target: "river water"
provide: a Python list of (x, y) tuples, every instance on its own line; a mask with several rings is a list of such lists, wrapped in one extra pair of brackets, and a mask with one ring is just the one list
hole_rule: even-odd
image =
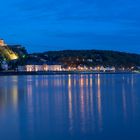
[(0, 140), (106, 140), (121, 140), (119, 139), (133, 140), (140, 139), (140, 75), (134, 74), (103, 74), (99, 75), (91, 74), (83, 74), (79, 75), (56, 75), (34, 76), (1, 76), (0, 79)]

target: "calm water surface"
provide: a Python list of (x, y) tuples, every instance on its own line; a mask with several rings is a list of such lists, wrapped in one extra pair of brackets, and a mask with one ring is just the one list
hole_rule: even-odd
[(140, 139), (140, 75), (133, 74), (103, 75), (88, 75), (59, 75), (37, 76), (14, 76), (8, 77), (6, 76), (0, 77), (0, 140), (70, 140), (114, 140), (114, 139), (118, 140), (122, 139), (125, 140), (135, 140)]

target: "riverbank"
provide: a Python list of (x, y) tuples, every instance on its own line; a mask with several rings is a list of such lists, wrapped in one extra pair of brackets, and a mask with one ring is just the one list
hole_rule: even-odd
[(60, 75), (75, 74), (132, 74), (136, 72), (127, 71), (123, 71), (109, 72), (100, 72), (86, 71), (87, 72), (83, 71), (54, 71), (40, 72), (18, 72), (12, 71), (9, 71), (5, 72), (0, 72), (0, 76), (7, 76), (22, 75)]

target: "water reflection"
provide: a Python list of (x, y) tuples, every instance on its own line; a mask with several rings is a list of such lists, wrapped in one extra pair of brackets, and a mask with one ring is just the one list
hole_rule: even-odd
[[(140, 124), (138, 121), (138, 117), (140, 116), (140, 103), (139, 86), (140, 80), (137, 75), (91, 75), (66, 75), (34, 76), (24, 76), (0, 77), (0, 123), (3, 123), (3, 126), (0, 126), (0, 130), (3, 130), (3, 127), (5, 127), (4, 131), (10, 128), (6, 126), (8, 121), (12, 128), (13, 121), (16, 128), (12, 130), (13, 134), (17, 129), (16, 133), (22, 137), (28, 137), (33, 138), (37, 135), (42, 134), (45, 138), (49, 135), (71, 135), (98, 134), (106, 131), (110, 132), (111, 129), (115, 127), (122, 129), (130, 129), (131, 124)], [(8, 116), (10, 116), (10, 121)]]
[(69, 123), (70, 127), (69, 125), (69, 130), (72, 134), (73, 128), (73, 110), (72, 106), (73, 108), (72, 103), (72, 90), (71, 83), (72, 85), (71, 80), (71, 75), (69, 75), (68, 78), (68, 102), (69, 110), (68, 108), (69, 112), (69, 119), (70, 125)]
[(99, 128), (101, 131), (102, 127), (102, 112), (101, 99), (101, 83), (100, 76), (98, 73), (97, 80), (97, 90), (98, 88), (97, 92), (97, 96), (98, 108), (98, 115), (99, 117), (98, 116), (99, 124)]
[[(127, 117), (127, 109), (126, 98), (126, 94), (125, 91), (126, 93), (125, 89), (125, 85), (126, 84), (122, 83), (122, 97), (123, 111), (124, 121), (126, 121)], [(124, 78), (123, 77), (123, 79), (124, 79)]]

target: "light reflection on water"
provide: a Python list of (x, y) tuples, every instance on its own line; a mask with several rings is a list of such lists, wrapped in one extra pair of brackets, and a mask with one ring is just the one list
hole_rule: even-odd
[(16, 139), (41, 139), (46, 138), (53, 139), (57, 139), (58, 135), (62, 139), (67, 139), (71, 138), (75, 140), (78, 136), (81, 139), (87, 138), (85, 139), (102, 139), (106, 136), (111, 136), (107, 139), (118, 136), (123, 137), (130, 137), (128, 133), (131, 131), (131, 135), (139, 136), (137, 132), (139, 131), (140, 119), (139, 121), (140, 113), (140, 97), (139, 93), (140, 75), (134, 75), (92, 75), (93, 74), (88, 75), (60, 75), (38, 76), (22, 76), (0, 77), (0, 137), (3, 139), (8, 139), (7, 133), (12, 136)]

